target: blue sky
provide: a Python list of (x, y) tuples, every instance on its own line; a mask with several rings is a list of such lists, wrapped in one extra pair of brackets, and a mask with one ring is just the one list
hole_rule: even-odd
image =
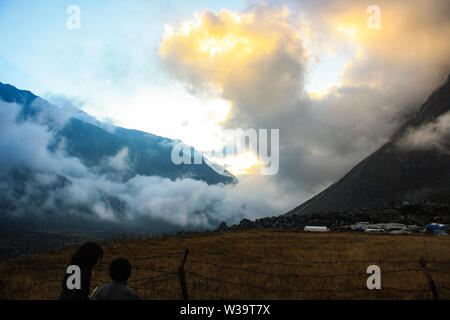
[[(25, 89), (50, 100), (53, 95), (60, 95), (71, 100), (80, 108), (101, 120), (113, 121), (117, 125), (149, 132), (170, 138), (180, 139), (204, 151), (219, 147), (216, 136), (222, 128), (217, 119), (223, 117), (229, 108), (226, 101), (219, 99), (208, 99), (192, 94), (184, 84), (171, 77), (162, 65), (158, 50), (166, 25), (178, 26), (184, 21), (193, 19), (195, 14), (207, 9), (218, 12), (223, 8), (237, 13), (244, 11), (251, 2), (244, 0), (234, 0), (208, 1), (204, 0), (176, 1), (138, 1), (106, 0), (50, 1), (0, 0), (0, 33), (2, 37), (0, 51), (0, 82), (12, 84), (20, 89)], [(330, 60), (326, 53), (320, 53), (320, 63), (314, 65), (306, 82), (306, 89), (323, 90), (324, 86), (338, 83), (340, 72), (348, 60), (348, 56), (337, 56)], [(69, 5), (78, 5), (81, 11), (81, 30), (69, 30), (66, 23), (70, 15), (66, 12)]]
[[(138, 58), (146, 62), (140, 66), (139, 77), (148, 82), (164, 82), (164, 73), (160, 71), (157, 53), (157, 48), (164, 30), (164, 24), (175, 23), (192, 17), (193, 13), (207, 8), (218, 10), (225, 7), (231, 10), (242, 10), (245, 6), (243, 1), (145, 1), (141, 0), (133, 1), (102, 0), (90, 1), (81, 0), (75, 1), (50, 1), (0, 0), (0, 33), (2, 37), (0, 51), (0, 82), (10, 83), (20, 88), (32, 90), (38, 94), (43, 94), (48, 91), (77, 95), (83, 93), (71, 91), (78, 87), (80, 82), (87, 81), (93, 77), (101, 83), (126, 81), (127, 76), (133, 76), (132, 60)], [(81, 8), (81, 30), (70, 30), (65, 26), (69, 16), (66, 12), (67, 7), (74, 4)], [(134, 56), (140, 50), (139, 57)]]
[[(382, 30), (369, 30), (366, 24), (368, 4), (358, 0), (326, 0), (327, 6), (323, 6), (324, 0), (266, 0), (270, 3), (287, 3), (291, 15), (281, 17), (276, 6), (265, 11), (257, 6), (247, 11), (260, 17), (241, 30), (245, 31), (237, 43), (254, 33), (255, 37), (245, 48), (253, 53), (249, 59), (237, 59), (231, 54), (222, 59), (215, 54), (194, 56), (202, 51), (194, 48), (186, 60), (187, 42), (195, 38), (196, 31), (167, 43), (171, 54), (164, 59), (158, 52), (167, 23), (178, 29), (181, 23), (194, 18), (194, 14), (209, 9), (216, 12), (208, 16), (218, 17), (222, 8), (230, 10), (239, 15), (257, 0), (187, 1), (113, 0), (0, 0), (0, 81), (28, 90), (48, 99), (55, 95), (61, 95), (75, 102), (77, 106), (101, 120), (108, 118), (118, 125), (181, 140), (201, 151), (210, 151), (221, 147), (219, 138), (226, 126), (280, 129), (282, 150), (279, 179), (288, 182), (286, 189), (299, 191), (294, 196), (296, 200), (322, 189), (338, 178), (353, 165), (378, 147), (393, 131), (404, 114), (411, 114), (410, 106), (418, 106), (448, 73), (449, 42), (446, 33), (448, 0), (416, 1), (412, 7), (409, 0), (378, 1), (381, 7)], [(81, 30), (69, 30), (66, 26), (68, 5), (78, 5), (81, 10)], [(215, 88), (216, 96), (202, 96), (198, 79)], [(299, 17), (304, 19), (311, 32), (309, 39), (303, 35)], [(233, 21), (223, 33), (236, 37)], [(276, 50), (266, 52), (262, 40), (275, 45)], [(303, 48), (311, 54), (302, 62), (301, 53)], [(223, 52), (227, 52), (231, 44), (222, 40)], [(255, 59), (254, 48), (262, 50), (259, 59)], [(314, 99), (309, 99), (311, 91), (319, 93)], [(246, 170), (250, 166), (244, 161), (242, 167)], [(211, 39), (201, 46), (207, 49)], [(241, 166), (240, 158), (234, 162)]]
[[(160, 67), (157, 49), (166, 24), (176, 24), (184, 20), (192, 18), (193, 14), (208, 8), (217, 12), (223, 8), (238, 12), (244, 10), (249, 2), (242, 0), (209, 1), (205, 0), (175, 1), (146, 1), (142, 0), (130, 1), (117, 0), (75, 1), (59, 1), (41, 0), (37, 1), (15, 0), (0, 0), (0, 34), (2, 34), (2, 45), (0, 49), (0, 81), (12, 84), (20, 88), (32, 90), (36, 93), (43, 95), (49, 92), (78, 96), (83, 95), (84, 89), (80, 83), (90, 84), (93, 78), (98, 85), (106, 85), (119, 84), (128, 80), (164, 84), (167, 80), (165, 73)], [(327, 61), (325, 56), (321, 56), (323, 63), (312, 73), (307, 85), (319, 89), (325, 83), (337, 83), (339, 79), (339, 72), (326, 72), (331, 69), (340, 70), (346, 62), (346, 56)], [(66, 12), (68, 5), (77, 4), (81, 10), (81, 30), (70, 30), (65, 26), (69, 16)], [(139, 70), (132, 69), (138, 60), (139, 58)]]

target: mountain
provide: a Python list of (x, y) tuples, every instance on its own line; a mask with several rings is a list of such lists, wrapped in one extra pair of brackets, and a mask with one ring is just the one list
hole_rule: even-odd
[(45, 114), (44, 122), (52, 129), (56, 126), (55, 122), (62, 119), (66, 120), (64, 126), (57, 128), (56, 139), (53, 145), (49, 146), (53, 151), (63, 140), (65, 145), (65, 151), (70, 156), (78, 158), (88, 167), (98, 166), (105, 158), (114, 157), (122, 150), (126, 150), (130, 168), (126, 180), (136, 175), (157, 176), (174, 180), (178, 178), (191, 178), (204, 181), (209, 184), (230, 183), (237, 182), (236, 178), (226, 171), (222, 174), (214, 167), (209, 165), (205, 158), (202, 164), (194, 165), (183, 164), (179, 165), (173, 164), (171, 160), (172, 146), (179, 141), (166, 138), (140, 131), (127, 129), (102, 123), (78, 109), (61, 108), (52, 104), (28, 91), (18, 89), (10, 85), (0, 83), (0, 100), (11, 103), (16, 103), (22, 106), (19, 117), (21, 121), (33, 120)]
[(433, 92), (414, 117), (406, 123), (393, 135), (389, 141), (350, 170), (344, 177), (301, 205), (288, 212), (286, 216), (331, 212), (350, 211), (410, 205), (421, 205), (426, 204), (447, 205), (450, 200), (450, 75), (444, 84)]
[[(225, 170), (203, 158), (202, 164), (194, 164), (193, 155), (198, 152), (191, 147), (192, 165), (186, 164), (177, 165), (172, 162), (171, 155), (173, 146), (182, 142), (140, 131), (127, 129), (102, 122), (73, 106), (52, 104), (28, 91), (18, 89), (10, 85), (0, 83), (0, 192), (0, 234), (2, 229), (69, 230), (100, 230), (115, 229), (126, 230), (165, 231), (192, 228), (200, 228), (220, 222), (212, 209), (221, 198), (220, 185), (237, 183), (237, 179)], [(216, 192), (209, 195), (203, 194), (209, 185), (217, 185)]]

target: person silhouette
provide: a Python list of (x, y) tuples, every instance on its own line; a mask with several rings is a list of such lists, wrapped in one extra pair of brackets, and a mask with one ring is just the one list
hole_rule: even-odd
[(109, 271), (112, 282), (104, 285), (93, 294), (92, 300), (141, 300), (137, 293), (127, 286), (127, 282), (131, 274), (131, 266), (128, 260), (123, 258), (117, 258), (111, 262)]
[[(103, 249), (97, 244), (93, 242), (86, 242), (75, 252), (66, 268), (66, 271), (62, 281), (62, 289), (59, 295), (59, 300), (88, 300), (89, 296), (92, 273), (94, 270), (100, 266), (103, 256)], [(79, 277), (79, 287), (74, 287), (70, 285), (73, 277)], [(80, 271), (79, 274), (73, 273), (75, 268)]]

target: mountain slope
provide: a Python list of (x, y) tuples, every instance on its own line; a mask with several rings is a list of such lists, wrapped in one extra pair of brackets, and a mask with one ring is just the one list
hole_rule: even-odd
[[(237, 183), (237, 179), (226, 171), (222, 173), (205, 159), (202, 164), (175, 165), (171, 158), (172, 148), (178, 141), (135, 130), (131, 130), (100, 122), (93, 117), (75, 108), (52, 104), (28, 91), (19, 90), (12, 86), (0, 83), (0, 171), (0, 231), (13, 229), (60, 230), (87, 230), (126, 229), (152, 231), (163, 231), (194, 228), (200, 229), (219, 224), (223, 184)], [(191, 154), (197, 152), (192, 147)]]
[(98, 126), (73, 117), (73, 112), (68, 112), (47, 102), (29, 91), (19, 90), (13, 86), (0, 83), (0, 100), (11, 103), (16, 103), (22, 106), (18, 121), (37, 118), (45, 114), (52, 115), (43, 121), (53, 129), (60, 118), (66, 121), (62, 128), (57, 128), (56, 141), (49, 147), (54, 151), (60, 142), (64, 142), (65, 150), (69, 155), (80, 159), (86, 166), (91, 167), (99, 165), (105, 158), (113, 157), (119, 153), (122, 149), (126, 148), (130, 167), (128, 178), (135, 175), (158, 176), (174, 180), (178, 178), (191, 178), (204, 181), (210, 184), (222, 183), (227, 184), (237, 181), (233, 176), (220, 174), (205, 162), (199, 165), (176, 165), (172, 163), (171, 158), (172, 145), (178, 141), (139, 131), (110, 126), (109, 130), (102, 128), (102, 123), (98, 122)]
[[(323, 191), (286, 214), (287, 215), (350, 210), (366, 208), (379, 208), (395, 205), (435, 203), (440, 204), (450, 203), (450, 140), (448, 122), (450, 107), (450, 75), (445, 83), (433, 93), (423, 105), (415, 117), (401, 127), (389, 141), (353, 168), (340, 180)], [(439, 144), (435, 141), (439, 137)]]

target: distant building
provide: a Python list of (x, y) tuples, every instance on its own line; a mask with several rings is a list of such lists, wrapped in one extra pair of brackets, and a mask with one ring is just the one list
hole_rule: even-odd
[(326, 227), (327, 226), (305, 226), (304, 229), (304, 231), (315, 232), (327, 232), (331, 230)]
[(442, 224), (434, 223), (429, 223), (431, 224), (426, 225), (426, 232), (431, 234), (440, 235), (447, 235), (445, 231), (446, 229), (446, 225)]
[(365, 227), (364, 232), (383, 232), (386, 230), (379, 228), (366, 228)]

